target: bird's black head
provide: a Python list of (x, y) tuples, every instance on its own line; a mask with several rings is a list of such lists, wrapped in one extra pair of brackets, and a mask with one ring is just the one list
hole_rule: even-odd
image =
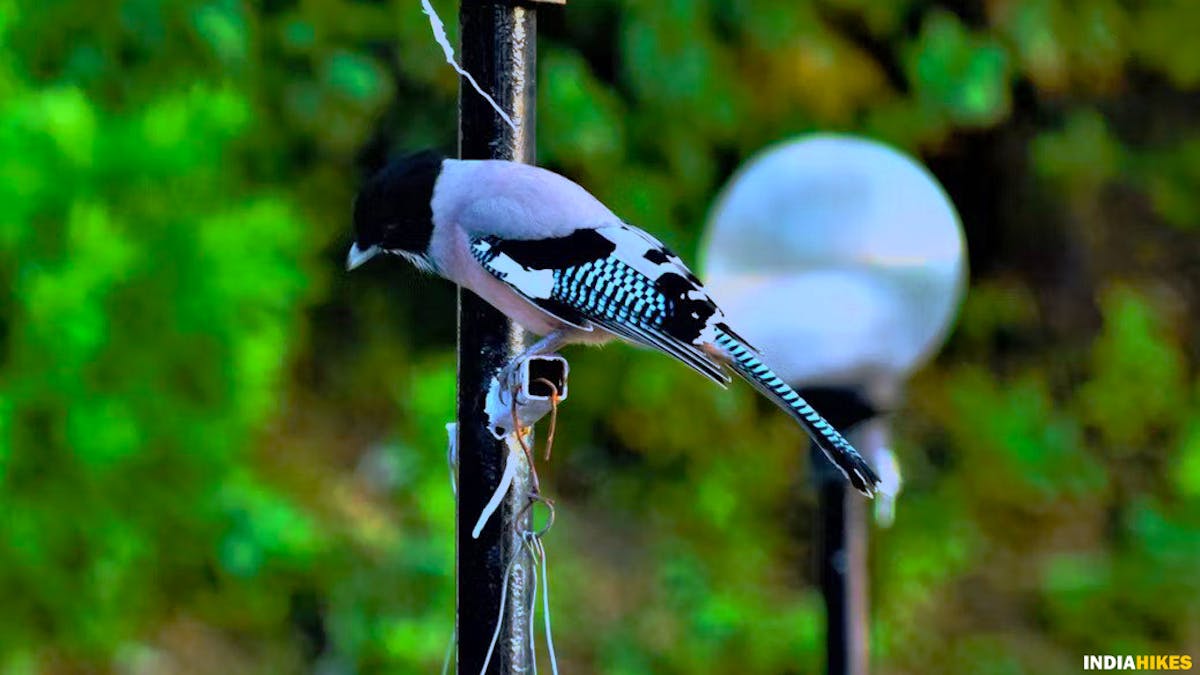
[(433, 230), (431, 201), (435, 184), (441, 171), (444, 157), (435, 151), (427, 150), (393, 161), (368, 180), (356, 198), (354, 206), (355, 249), (362, 252), (377, 250), (423, 254), (428, 248)]

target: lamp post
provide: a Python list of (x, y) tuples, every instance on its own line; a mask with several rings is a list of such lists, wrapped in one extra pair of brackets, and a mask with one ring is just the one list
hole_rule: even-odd
[[(898, 405), (907, 376), (938, 350), (951, 326), (966, 283), (965, 244), (956, 210), (934, 177), (914, 159), (882, 143), (847, 135), (817, 134), (781, 144), (751, 159), (728, 183), (711, 212), (703, 254), (708, 288), (746, 338), (763, 351), (776, 371), (855, 443), (885, 481), (876, 516), (887, 519), (900, 482), (898, 468), (887, 446), (887, 426), (877, 415)], [(827, 671), (832, 675), (864, 675), (867, 671), (866, 506), (820, 453), (813, 451), (813, 473), (818, 492), (818, 567), (827, 609)]]
[[(490, 655), (493, 634), (501, 636), (488, 672), (515, 673), (534, 669), (529, 617), (533, 610), (533, 564), (522, 555), (524, 532), (530, 529), (529, 495), (533, 490), (531, 468), (520, 455), (512, 486), (498, 508), (497, 522), (483, 529), (476, 524), (501, 482), (511, 448), (517, 443), (514, 429), (498, 438), (487, 409), (489, 391), (498, 371), (522, 349), (522, 331), (497, 310), (472, 293), (460, 287), (458, 297), (457, 495), (457, 673), (479, 673)], [(460, 0), (460, 16), (462, 65), (509, 115), (521, 122), (511, 128), (484, 98), (462, 83), (459, 100), (459, 152), (462, 159), (503, 159), (532, 163), (535, 157), (536, 65), (537, 4), (562, 4), (563, 0)], [(503, 615), (500, 611), (502, 596), (506, 598)]]

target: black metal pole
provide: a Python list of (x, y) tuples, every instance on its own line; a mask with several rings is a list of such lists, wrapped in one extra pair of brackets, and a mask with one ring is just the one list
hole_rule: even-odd
[[(499, 619), (502, 630), (488, 669), (493, 673), (526, 672), (531, 659), (528, 614), (531, 610), (531, 571), (521, 550), (521, 533), (528, 529), (529, 511), (522, 509), (530, 489), (528, 467), (523, 465), (508, 497), (476, 540), (471, 529), (500, 481), (511, 440), (498, 442), (489, 432), (484, 408), (488, 388), (495, 374), (520, 350), (523, 332), (475, 294), (459, 288), (458, 365), (457, 672), (474, 675), (481, 672)], [(536, 16), (532, 7), (498, 0), (461, 0), (459, 18), (461, 30), (461, 64), (518, 125), (516, 131), (464, 80), (460, 80), (459, 111), (459, 156), (464, 159), (504, 159), (532, 163), (535, 159)], [(505, 617), (500, 617), (501, 594), (506, 589)], [(506, 579), (509, 562), (519, 560)]]
[[(851, 487), (838, 469), (814, 446), (810, 446), (811, 467), (818, 496), (816, 563), (826, 609), (826, 662), (828, 675), (867, 675), (869, 660), (868, 643), (867, 500)], [(854, 444), (858, 445), (854, 428), (872, 418), (876, 413), (868, 402), (855, 390), (836, 388), (808, 388), (800, 393)]]

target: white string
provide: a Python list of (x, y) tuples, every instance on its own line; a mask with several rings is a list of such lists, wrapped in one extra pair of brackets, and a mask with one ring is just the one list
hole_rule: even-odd
[(504, 471), (499, 484), (481, 513), (472, 532), (472, 538), (477, 539), (490, 518), (499, 507), (514, 480), (517, 469), (518, 457), (515, 449), (510, 444)]
[[(535, 630), (538, 587), (538, 568), (536, 564), (532, 564), (530, 568), (532, 579), (532, 595), (529, 605), (529, 613), (528, 630), (532, 671), (532, 675), (537, 675), (537, 656)], [(529, 554), (531, 563), (536, 562), (536, 555), (534, 549), (530, 543), (531, 533), (527, 532), (523, 535), (525, 539), (525, 548)]]
[(502, 591), (495, 629), (481, 670), (479, 675), (485, 675), (499, 638), (504, 617), (507, 598), (508, 582), (519, 553), (512, 557), (503, 576)]
[(458, 463), (457, 448), (457, 422), (452, 422), (445, 425), (448, 438), (447, 460), (450, 482), (452, 489), (452, 493), (457, 501), (457, 477), (456, 475)]
[[(532, 593), (528, 632), (532, 659), (531, 663), (533, 675), (537, 673), (537, 655), (535, 634), (536, 614), (539, 580), (540, 575), (543, 614), (548, 654), (553, 675), (558, 675), (557, 658), (552, 635), (548, 579), (548, 565), (547, 556), (541, 537), (527, 530), (524, 534), (525, 542), (525, 550), (534, 564), (530, 569), (532, 577)], [(481, 675), (485, 674), (498, 643), (507, 604), (507, 593), (516, 562), (522, 551), (517, 551), (513, 556), (505, 570), (495, 629), (481, 671)], [(444, 675), (449, 662), (449, 651), (442, 670)]]
[(443, 50), (447, 63), (453, 67), (460, 75), (464, 77), (477, 92), (488, 101), (493, 108), (515, 133), (519, 128), (510, 117), (489, 94), (485, 92), (472, 76), (455, 61), (453, 48), (450, 44), (443, 23), (430, 3), (430, 0), (421, 0), (423, 11), (429, 18), (435, 39)]
[(556, 653), (552, 637), (548, 580), (547, 555), (540, 537), (534, 536), (534, 541), (539, 554), (543, 592), (543, 612), (547, 646), (553, 675), (558, 675)]
[[(458, 463), (457, 450), (457, 422), (450, 422), (445, 425), (448, 439), (447, 460), (452, 493), (457, 505), (457, 467)], [(444, 658), (441, 674), (448, 675), (452, 658), (457, 641), (457, 625), (454, 626)]]
[(453, 632), (445, 654), (441, 674), (446, 675), (450, 672), (450, 666), (456, 643), (457, 633), (457, 627)]

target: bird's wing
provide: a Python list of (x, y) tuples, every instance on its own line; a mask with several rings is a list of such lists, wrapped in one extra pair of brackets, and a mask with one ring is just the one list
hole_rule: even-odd
[(720, 311), (681, 260), (653, 237), (629, 225), (619, 224), (591, 229), (581, 228), (561, 237), (526, 240), (503, 239), (489, 235), (472, 239), (472, 254), (488, 272), (538, 307), (573, 326), (597, 325), (630, 341), (664, 351), (723, 386), (731, 379), (703, 347), (714, 339), (714, 325), (723, 318)]

